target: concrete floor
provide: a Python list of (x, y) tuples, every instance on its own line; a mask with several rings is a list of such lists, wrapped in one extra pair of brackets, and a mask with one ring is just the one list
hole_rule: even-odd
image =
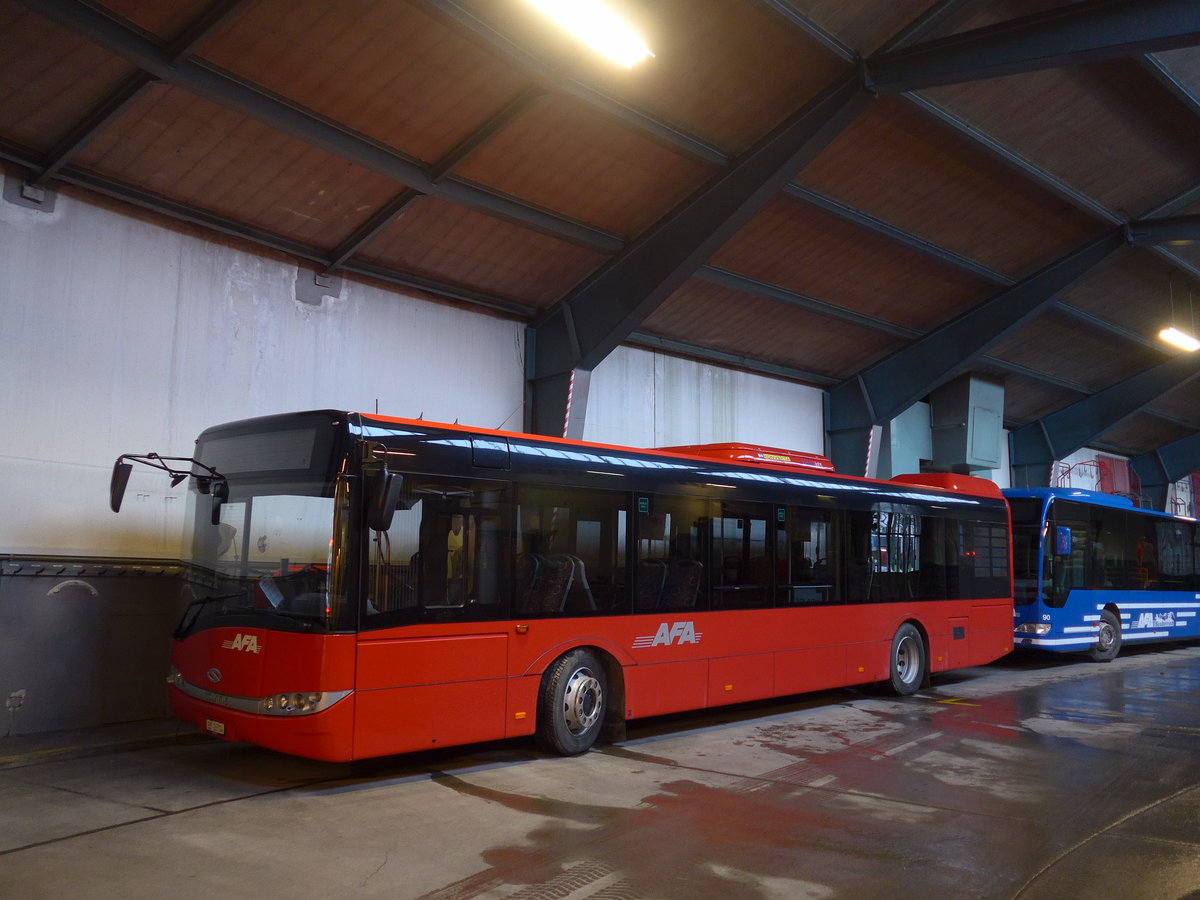
[(4, 758), (0, 774), (0, 898), (386, 897), (390, 898), (616, 900), (620, 898), (1073, 898), (1200, 898), (1200, 646), (1128, 651), (1111, 665), (1023, 655), (938, 678), (930, 690), (902, 701), (873, 691), (847, 690), (633, 725), (628, 741), (572, 759), (551, 758), (518, 741), (346, 765), (316, 763), (192, 736), (165, 746), (85, 756), (86, 736), (62, 759), (44, 747)]

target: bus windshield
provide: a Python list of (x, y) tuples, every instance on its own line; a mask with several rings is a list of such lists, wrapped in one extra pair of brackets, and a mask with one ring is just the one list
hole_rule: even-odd
[(349, 491), (345, 477), (328, 477), (332, 456), (313, 443), (319, 429), (299, 428), (288, 431), (213, 435), (198, 442), (198, 458), (214, 462), (228, 482), (228, 496), (219, 502), (194, 479), (189, 498), (190, 544), (188, 558), (193, 581), (184, 588), (189, 600), (178, 630), (180, 637), (202, 628), (219, 626), (268, 628), (303, 631), (345, 630), (353, 627), (353, 617), (344, 593), (344, 550), (347, 545)]
[(1038, 599), (1038, 566), (1041, 553), (1043, 524), (1042, 519), (1042, 503), (1040, 499), (1014, 498), (1009, 500), (1011, 508), (1014, 576), (1014, 600), (1017, 605), (1029, 605)]
[(333, 576), (341, 570), (337, 527), (339, 498), (291, 494), (255, 493), (252, 485), (241, 485), (237, 498), (221, 505), (219, 523), (212, 524), (208, 498), (191, 495), (193, 529), (190, 562), (197, 582), (188, 586), (194, 596), (180, 624), (181, 636), (199, 628), (221, 625), (270, 627), (287, 630), (329, 630), (345, 626), (346, 604), (339, 599), (340, 589)]

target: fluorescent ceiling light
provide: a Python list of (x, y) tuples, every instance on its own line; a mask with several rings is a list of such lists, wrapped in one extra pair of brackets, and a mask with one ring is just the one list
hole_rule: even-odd
[(1164, 341), (1189, 352), (1193, 352), (1200, 348), (1200, 340), (1173, 327), (1170, 327), (1159, 331), (1159, 337)]
[(527, 0), (531, 4), (557, 24), (577, 37), (599, 52), (627, 68), (653, 54), (633, 29), (599, 0)]

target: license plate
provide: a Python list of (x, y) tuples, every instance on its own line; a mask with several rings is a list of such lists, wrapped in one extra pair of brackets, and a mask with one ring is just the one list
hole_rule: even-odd
[(216, 735), (225, 735), (225, 727), (224, 723), (211, 719), (207, 719), (205, 723), (205, 728), (207, 732)]

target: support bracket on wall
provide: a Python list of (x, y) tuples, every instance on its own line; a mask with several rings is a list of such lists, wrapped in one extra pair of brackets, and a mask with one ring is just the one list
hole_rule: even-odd
[(57, 193), (45, 187), (31, 184), (9, 174), (3, 174), (3, 199), (15, 205), (49, 213), (54, 211)]
[(297, 269), (297, 275), (295, 283), (295, 299), (299, 302), (314, 306), (321, 306), (325, 296), (339, 297), (343, 281), (342, 276), (318, 273), (302, 267)]

